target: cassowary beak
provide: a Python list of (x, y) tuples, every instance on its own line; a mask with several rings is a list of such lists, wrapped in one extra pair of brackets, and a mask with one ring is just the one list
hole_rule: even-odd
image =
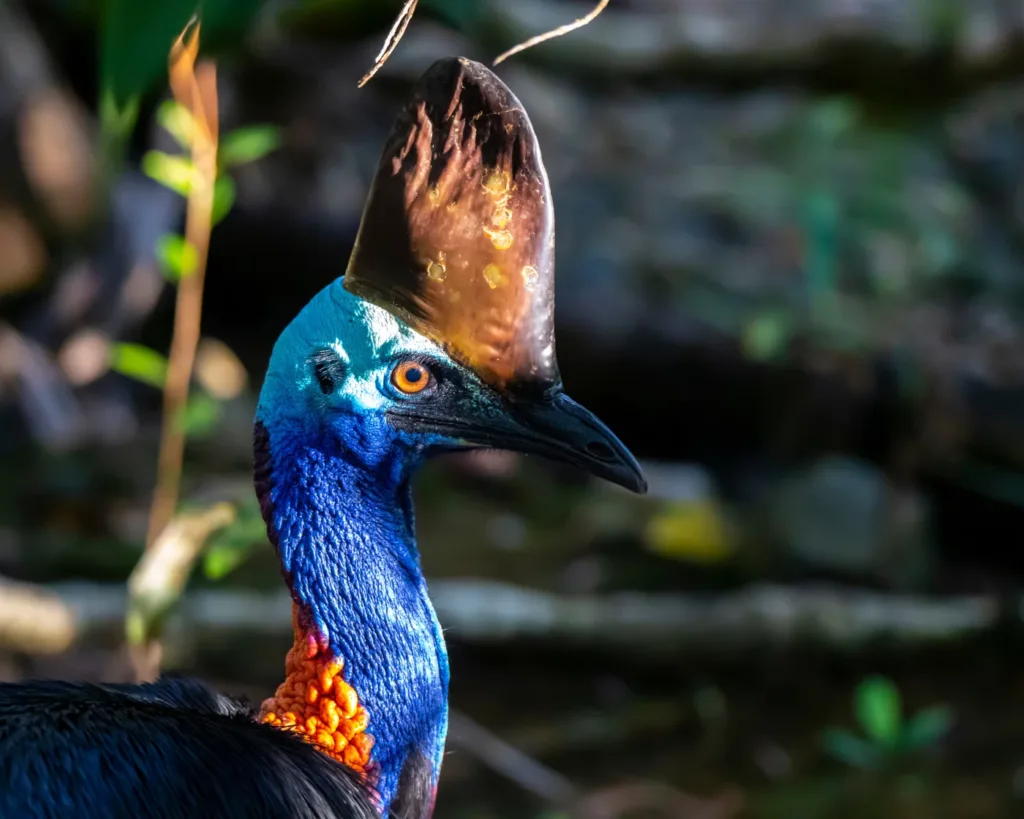
[(478, 443), (542, 456), (552, 460), (566, 463), (639, 494), (647, 492), (647, 482), (636, 459), (612, 431), (591, 412), (559, 391), (552, 398), (515, 402), (507, 416), (508, 423), (484, 430)]
[(484, 387), (480, 391), (442, 388), (435, 401), (401, 404), (388, 411), (389, 420), (395, 427), (419, 434), (439, 435), (457, 447), (485, 447), (539, 455), (548, 459), (568, 464), (637, 493), (646, 493), (647, 484), (637, 460), (604, 423), (555, 387), (545, 395), (504, 394)]

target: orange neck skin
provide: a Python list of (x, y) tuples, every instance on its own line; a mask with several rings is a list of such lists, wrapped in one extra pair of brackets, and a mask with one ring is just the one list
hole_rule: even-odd
[(273, 696), (263, 702), (260, 712), (261, 720), (279, 729), (293, 731), (331, 757), (366, 776), (371, 772), (370, 758), (375, 739), (367, 732), (369, 713), (359, 701), (357, 692), (343, 680), (344, 659), (330, 655), (326, 641), (319, 639), (314, 630), (306, 625), (298, 604), (293, 604), (293, 627), (295, 641), (286, 658), (286, 677)]

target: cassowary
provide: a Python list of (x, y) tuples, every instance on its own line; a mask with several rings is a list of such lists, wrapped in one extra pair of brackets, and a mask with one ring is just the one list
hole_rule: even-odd
[(646, 486), (636, 459), (601, 422), (563, 393), (553, 348), (554, 221), (550, 189), (533, 130), (520, 103), (487, 68), (462, 58), (435, 63), (417, 83), (386, 144), (345, 275), (323, 289), (284, 331), (274, 348), (259, 401), (254, 434), (254, 481), (269, 535), (293, 596), (294, 644), (287, 656), (285, 680), (257, 714), (193, 681), (169, 680), (138, 686), (39, 682), (0, 685), (0, 817), (104, 819), (119, 817), (430, 817), (447, 728), (448, 664), (443, 636), (427, 593), (415, 542), (410, 480), (417, 467), (432, 454), (478, 447), (510, 449), (563, 461), (640, 493)]

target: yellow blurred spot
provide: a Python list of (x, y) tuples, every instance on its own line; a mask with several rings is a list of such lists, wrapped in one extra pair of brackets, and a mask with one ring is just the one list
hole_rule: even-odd
[(507, 278), (503, 275), (498, 265), (491, 263), (484, 268), (483, 275), (487, 283), (491, 289), (506, 285), (508, 282)]
[(439, 200), (440, 196), (440, 191), (436, 185), (429, 189), (428, 195), (431, 202), (436, 204)]
[(726, 525), (717, 505), (711, 499), (692, 502), (671, 504), (662, 509), (648, 522), (645, 532), (645, 540), (649, 550), (662, 556), (693, 563), (710, 564), (721, 562), (732, 556), (734, 550), (729, 538)]
[(247, 381), (247, 375), (244, 367), (231, 349), (221, 342), (211, 339), (205, 339), (200, 342), (197, 352), (195, 367), (196, 379), (209, 394), (220, 400), (228, 400), (237, 396), (244, 388)]

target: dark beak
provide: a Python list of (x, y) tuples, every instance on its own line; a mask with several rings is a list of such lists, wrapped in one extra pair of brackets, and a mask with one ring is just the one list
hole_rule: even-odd
[(512, 450), (536, 455), (571, 465), (637, 493), (646, 493), (647, 484), (637, 460), (613, 433), (593, 414), (559, 391), (552, 395), (533, 398), (500, 398), (494, 393), (489, 394), (493, 400), (467, 400), (464, 392), (441, 400), (436, 405), (394, 410), (389, 413), (393, 424), (414, 431), (439, 434), (464, 446)]
[(644, 494), (647, 490), (647, 483), (637, 460), (611, 430), (592, 413), (559, 391), (551, 399), (515, 403), (509, 415), (510, 425), (504, 429), (496, 429), (491, 441), (481, 441), (488, 445), (542, 456), (552, 460), (566, 463), (637, 493)]

